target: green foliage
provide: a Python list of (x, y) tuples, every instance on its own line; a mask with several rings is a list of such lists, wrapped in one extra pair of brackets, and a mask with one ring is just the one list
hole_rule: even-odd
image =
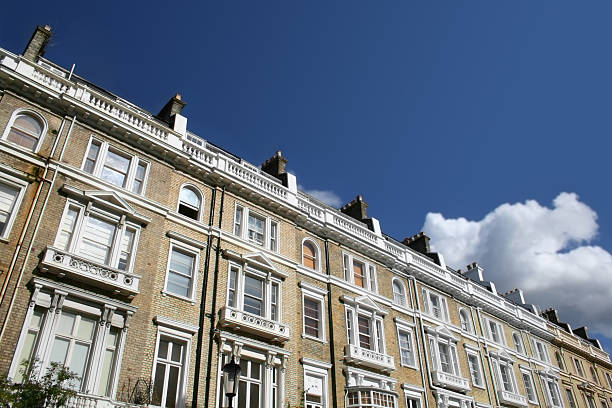
[(69, 383), (78, 378), (76, 374), (57, 363), (51, 363), (49, 368), (40, 376), (41, 369), (38, 361), (34, 361), (31, 365), (25, 361), (21, 370), (24, 379), (21, 384), (13, 383), (6, 377), (0, 378), (0, 408), (43, 408), (62, 407), (72, 397), (76, 395), (75, 391), (67, 388)]

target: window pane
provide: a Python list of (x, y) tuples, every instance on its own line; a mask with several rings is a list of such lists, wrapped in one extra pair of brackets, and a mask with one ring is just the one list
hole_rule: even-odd
[(33, 150), (37, 143), (38, 139), (14, 127), (12, 127), (7, 136), (7, 140), (19, 145), (28, 149)]
[(356, 262), (355, 261), (353, 266), (354, 276), (354, 281), (355, 285), (362, 287), (365, 287), (364, 276), (363, 264)]
[(74, 324), (76, 319), (76, 315), (68, 312), (63, 311), (60, 316), (57, 328), (57, 333), (63, 334), (68, 336), (72, 334)]
[(246, 408), (247, 406), (247, 384), (244, 380), (239, 382), (238, 397), (238, 408)]
[(178, 388), (180, 369), (172, 365), (169, 370), (168, 382), (167, 391), (166, 402), (165, 406), (169, 408), (174, 408), (176, 405), (176, 403)]
[(249, 408), (259, 408), (260, 393), (259, 388), (259, 384), (251, 383), (250, 388)]
[(55, 362), (61, 365), (65, 363), (67, 351), (68, 350), (69, 342), (68, 340), (56, 337), (53, 344), (50, 357), (50, 362)]
[(164, 380), (166, 367), (164, 364), (158, 363), (156, 367), (155, 377), (153, 387), (152, 404), (157, 405), (161, 405), (164, 385)]
[(195, 258), (195, 256), (191, 254), (184, 253), (176, 249), (173, 249), (171, 257), (170, 268), (172, 271), (180, 273), (187, 276), (191, 277)]
[(125, 183), (126, 178), (130, 163), (130, 158), (121, 155), (113, 151), (109, 150), (107, 154), (101, 176), (101, 178), (109, 182), (118, 186), (123, 187)]
[(86, 158), (84, 166), (84, 171), (91, 174), (93, 173), (98, 156), (100, 148), (100, 142), (96, 141), (92, 141), (91, 145)]
[(111, 378), (113, 365), (114, 365), (114, 350), (105, 350), (104, 354), (104, 358), (103, 362), (101, 375), (100, 379), (99, 392), (101, 395), (108, 396), (110, 391)]
[(248, 221), (248, 238), (256, 242), (257, 244), (262, 245), (264, 244), (264, 238), (265, 220), (256, 216), (249, 214)]
[(4, 235), (10, 216), (14, 208), (14, 204), (19, 194), (20, 189), (13, 186), (8, 185), (0, 183), (0, 236)]
[(174, 342), (172, 344), (172, 351), (171, 360), (175, 362), (179, 362), (180, 363), (182, 359), (182, 352), (183, 348), (182, 344)]
[(166, 340), (161, 339), (159, 345), (158, 354), (158, 358), (165, 359), (167, 359), (168, 355), (169, 342)]
[(83, 237), (79, 254), (84, 257), (98, 263), (108, 264), (110, 260), (111, 249), (115, 233), (115, 225), (94, 215), (90, 215), (87, 220), (87, 225)]
[(362, 316), (358, 316), (358, 320), (359, 336), (360, 347), (364, 348), (369, 349), (371, 348), (369, 320)]
[(81, 384), (82, 384), (89, 353), (89, 345), (80, 343), (75, 343), (73, 347), (70, 366), (70, 370), (76, 373), (78, 378), (72, 383), (72, 388), (76, 389), (80, 389)]
[(250, 376), (252, 379), (259, 380), (261, 377), (261, 364), (253, 361), (251, 361), (250, 367), (251, 365)]
[(316, 259), (314, 246), (310, 243), (306, 241), (303, 245), (303, 265), (309, 268), (314, 269), (315, 269), (316, 265)]
[(135, 233), (133, 229), (126, 228), (121, 241), (120, 250), (120, 255), (118, 265), (118, 269), (123, 270), (127, 270), (130, 263), (132, 250), (134, 241)]
[(96, 325), (96, 320), (86, 317), (81, 317), (77, 332), (77, 338), (85, 340), (91, 340), (93, 336)]
[(139, 163), (137, 167), (132, 187), (132, 192), (138, 194), (142, 192), (142, 188), (145, 174), (146, 170), (146, 165), (142, 163)]
[(167, 291), (181, 296), (190, 297), (191, 279), (182, 275), (177, 274), (171, 271), (168, 276)]

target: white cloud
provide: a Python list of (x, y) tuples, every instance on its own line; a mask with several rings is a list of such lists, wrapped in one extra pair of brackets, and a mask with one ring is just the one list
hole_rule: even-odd
[(590, 330), (612, 338), (612, 314), (610, 310), (612, 295), (612, 255), (605, 249), (591, 244), (598, 232), (597, 214), (573, 193), (561, 193), (554, 200), (550, 209), (531, 199), (523, 203), (502, 204), (477, 222), (463, 218), (447, 219), (440, 213), (427, 213), (423, 229), (431, 238), (432, 247), (441, 252), (450, 266), (463, 269), (469, 263), (476, 261), (485, 269), (485, 279), (494, 281), (500, 293), (516, 287), (523, 288), (527, 302), (536, 304), (543, 308), (554, 307), (559, 310), (561, 320), (569, 322), (574, 328), (587, 324)]
[(300, 187), (300, 190), (309, 195), (310, 195), (318, 200), (331, 206), (337, 208), (341, 206), (343, 202), (339, 195), (334, 192), (330, 190), (306, 190)]

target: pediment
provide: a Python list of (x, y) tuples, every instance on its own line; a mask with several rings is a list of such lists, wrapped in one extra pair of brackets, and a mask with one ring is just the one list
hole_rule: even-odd
[(103, 191), (87, 190), (83, 192), (83, 195), (91, 200), (101, 204), (113, 207), (123, 213), (130, 214), (134, 214), (136, 211), (122, 198), (112, 191)]
[(370, 296), (366, 295), (360, 296), (355, 298), (345, 295), (341, 297), (345, 303), (356, 306), (362, 309), (368, 310), (373, 312), (376, 314), (384, 316), (388, 313), (387, 311), (378, 306), (374, 300)]
[(281, 277), (285, 279), (288, 275), (284, 272), (278, 269), (266, 255), (261, 252), (257, 252), (245, 254), (241, 254), (231, 250), (225, 250), (224, 255), (242, 264), (246, 267), (250, 267), (259, 270), (272, 273)]
[(446, 326), (440, 325), (442, 326), (432, 327), (426, 327), (426, 331), (430, 332), (429, 333), (437, 335), (437, 336), (442, 338), (449, 339), (455, 342), (458, 342), (459, 340)]

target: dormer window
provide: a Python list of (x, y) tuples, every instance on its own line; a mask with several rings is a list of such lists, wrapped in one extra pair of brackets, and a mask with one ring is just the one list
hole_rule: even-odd
[(34, 112), (22, 110), (17, 110), (13, 115), (4, 133), (3, 139), (37, 153), (47, 128), (46, 123), (42, 117)]
[(202, 201), (200, 192), (193, 186), (188, 185), (181, 188), (179, 196), (178, 213), (192, 219), (198, 221), (200, 220), (201, 204)]

